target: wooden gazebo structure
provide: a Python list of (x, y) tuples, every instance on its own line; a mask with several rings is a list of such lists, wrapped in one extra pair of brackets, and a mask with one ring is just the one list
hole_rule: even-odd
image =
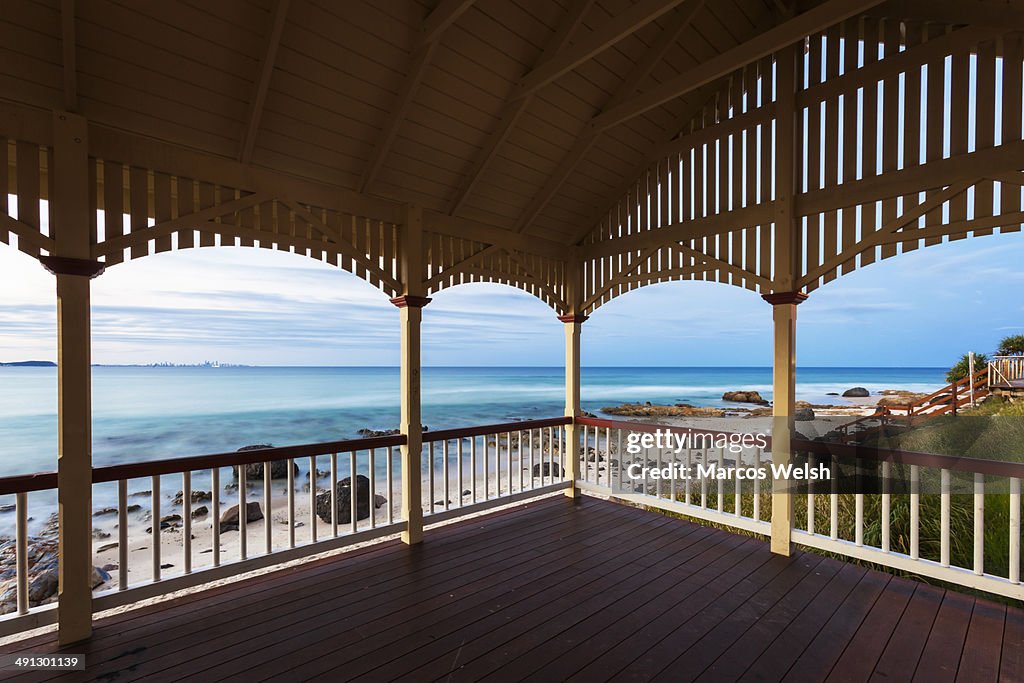
[[(90, 279), (123, 262), (185, 248), (237, 246), (294, 251), (335, 265), (371, 282), (400, 309), (403, 541), (421, 541), (420, 326), (430, 294), (455, 285), (483, 281), (509, 284), (545, 300), (566, 327), (566, 386), (566, 492), (580, 493), (579, 349), (582, 324), (602, 304), (632, 289), (670, 280), (714, 281), (751, 290), (772, 305), (774, 320), (774, 461), (788, 461), (794, 398), (796, 308), (815, 289), (874, 262), (945, 241), (1021, 230), (1024, 151), (1021, 130), (1024, 5), (1014, 0), (615, 0), (225, 1), (11, 0), (0, 11), (0, 181), (17, 200), (14, 216), (0, 204), (0, 239), (34, 258), (55, 275), (58, 304), (59, 362), (60, 641), (86, 639), (91, 629)], [(770, 507), (771, 550), (786, 556), (794, 540), (793, 495), (779, 493)]]

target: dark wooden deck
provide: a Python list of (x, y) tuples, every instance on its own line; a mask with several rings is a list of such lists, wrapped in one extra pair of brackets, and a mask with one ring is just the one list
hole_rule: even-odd
[[(75, 680), (157, 681), (464, 680), (867, 681), (1024, 681), (1024, 612), (803, 552), (788, 559), (771, 555), (765, 542), (588, 497), (576, 506), (561, 496), (431, 531), (422, 547), (409, 548), (390, 542), (99, 621), (92, 641), (67, 649), (86, 656), (89, 670)], [(18, 651), (54, 652), (52, 636), (21, 645)], [(35, 672), (18, 680), (47, 680), (53, 672)]]

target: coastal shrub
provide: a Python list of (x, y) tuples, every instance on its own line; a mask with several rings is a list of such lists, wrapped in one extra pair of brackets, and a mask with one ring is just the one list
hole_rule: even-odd
[[(956, 364), (952, 366), (946, 374), (946, 381), (952, 383), (964, 378), (968, 376), (970, 368), (969, 354), (964, 354)], [(975, 373), (983, 368), (988, 362), (988, 357), (984, 354), (975, 353)]]
[(1011, 335), (1003, 338), (1000, 342), (996, 355), (1002, 356), (1017, 355), (1024, 355), (1024, 335)]

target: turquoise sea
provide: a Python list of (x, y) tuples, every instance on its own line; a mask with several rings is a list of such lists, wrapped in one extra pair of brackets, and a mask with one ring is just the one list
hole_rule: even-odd
[[(94, 463), (103, 465), (236, 450), (248, 444), (269, 443), (277, 446), (354, 438), (360, 428), (384, 429), (397, 427), (399, 414), (398, 369), (387, 367), (95, 367), (93, 375)], [(432, 429), (466, 426), (556, 416), (563, 412), (564, 369), (547, 367), (472, 368), (430, 367), (423, 369), (423, 420)], [(713, 368), (709, 367), (635, 368), (593, 367), (582, 370), (583, 408), (596, 413), (603, 407), (624, 402), (685, 403), (720, 407), (722, 393), (729, 390), (756, 390), (771, 399), (771, 368)], [(0, 477), (55, 469), (57, 446), (57, 389), (55, 368), (0, 367)], [(861, 385), (873, 392), (891, 388), (930, 392), (943, 384), (943, 368), (799, 368), (798, 398), (817, 403), (842, 401), (826, 394)]]

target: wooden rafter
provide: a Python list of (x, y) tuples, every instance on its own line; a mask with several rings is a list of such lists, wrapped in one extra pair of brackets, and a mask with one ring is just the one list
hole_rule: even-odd
[(681, 4), (685, 0), (642, 0), (607, 21), (571, 47), (564, 50), (523, 77), (513, 92), (513, 98), (525, 97), (589, 60)]
[(515, 280), (527, 284), (532, 285), (549, 297), (559, 310), (566, 311), (568, 307), (563, 299), (552, 291), (544, 282), (524, 273), (515, 274), (507, 273), (487, 268), (474, 267), (476, 268), (467, 268), (464, 272), (469, 275), (475, 275), (479, 277), (486, 278), (497, 281), (504, 281)]
[(414, 43), (409, 69), (396, 97), (395, 103), (389, 113), (359, 182), (358, 190), (364, 193), (377, 177), (412, 103), (426, 73), (443, 32), (455, 22), (459, 17), (473, 5), (472, 1), (460, 0), (442, 0), (441, 4), (432, 11), (425, 20), (423, 29)]
[[(604, 111), (628, 99), (663, 58), (665, 53), (678, 39), (683, 30), (690, 24), (700, 8), (704, 5), (704, 0), (688, 0), (686, 6), (680, 10), (654, 43), (635, 65), (629, 74), (602, 109)], [(588, 127), (577, 138), (554, 172), (517, 220), (516, 230), (523, 233), (548, 204), (594, 144), (597, 138), (596, 132)]]
[(983, 2), (966, 2), (962, 0), (889, 0), (869, 14), (875, 16), (908, 19), (951, 25), (965, 24), (975, 26), (984, 26), (1006, 30), (1024, 30), (1024, 5), (1017, 0), (997, 3)]
[(637, 96), (599, 115), (591, 124), (595, 130), (604, 130), (619, 125), (720, 78), (745, 65), (801, 40), (808, 35), (849, 18), (879, 4), (881, 0), (828, 0), (828, 1), (750, 39)]
[(65, 110), (71, 112), (78, 112), (77, 75), (76, 54), (75, 19), (75, 0), (61, 0), (60, 16), (61, 20), (62, 50), (63, 72), (63, 105)]
[[(525, 97), (507, 100), (503, 106), (498, 125), (490, 134), (474, 161), (466, 178), (449, 203), (447, 212), (452, 215), (458, 212), (494, 158), (498, 150), (507, 139), (522, 115), (533, 101), (533, 93)], [(574, 0), (573, 4), (567, 11), (565, 17), (543, 50), (537, 62), (537, 67), (549, 60), (566, 45), (594, 0)]]
[(238, 159), (243, 163), (249, 163), (251, 159), (267, 93), (270, 81), (275, 65), (277, 52), (288, 12), (289, 0), (277, 0), (260, 67), (260, 73), (254, 84), (253, 96), (251, 100), (247, 122), (242, 138)]

